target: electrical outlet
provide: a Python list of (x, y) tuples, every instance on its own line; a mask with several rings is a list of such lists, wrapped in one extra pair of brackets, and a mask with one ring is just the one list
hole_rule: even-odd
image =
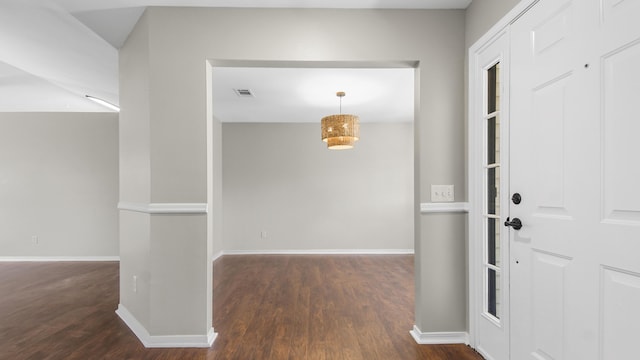
[(33, 244), (38, 244), (39, 242), (38, 236), (37, 235), (33, 235), (31, 238)]
[(264, 230), (260, 232), (262, 233), (260, 234), (262, 239), (266, 239), (268, 236), (267, 231)]
[(135, 275), (133, 275), (132, 284), (132, 289), (135, 294), (137, 291), (137, 276)]
[(454, 185), (431, 185), (431, 202), (454, 202)]

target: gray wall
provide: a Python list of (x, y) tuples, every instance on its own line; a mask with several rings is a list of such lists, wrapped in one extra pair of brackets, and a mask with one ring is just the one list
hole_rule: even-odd
[(465, 39), (466, 47), (468, 48), (491, 28), (495, 24), (520, 2), (520, 0), (473, 0), (466, 10), (465, 19)]
[[(210, 121), (207, 111), (207, 61), (315, 61), (319, 62), (346, 61), (382, 63), (405, 61), (417, 63), (415, 135), (415, 203), (429, 202), (430, 184), (455, 184), (457, 202), (465, 198), (464, 131), (464, 10), (353, 10), (148, 8), (121, 51), (121, 57), (138, 60), (120, 63), (121, 74), (146, 74), (141, 83), (133, 84), (141, 92), (127, 94), (125, 81), (121, 83), (121, 122), (130, 122), (121, 138), (135, 138), (137, 129), (147, 129), (141, 137), (150, 136), (146, 151), (133, 152), (132, 157), (142, 153), (151, 166), (145, 170), (150, 179), (150, 203), (205, 203), (209, 201), (212, 159), (207, 159)], [(139, 235), (146, 238), (137, 240), (146, 254), (137, 253), (133, 247), (127, 257), (122, 251), (121, 274), (131, 275), (138, 263), (151, 259), (150, 278), (159, 291), (150, 297), (151, 307), (143, 296), (132, 294), (130, 283), (121, 281), (121, 300), (126, 299), (128, 309), (144, 307), (152, 309), (149, 332), (153, 334), (181, 333), (202, 334), (209, 330), (206, 323), (211, 282), (207, 278), (207, 255), (214, 246), (211, 235), (194, 227), (208, 225), (194, 216), (169, 215), (149, 217), (132, 215), (121, 229), (121, 239), (132, 240)], [(444, 290), (452, 300), (465, 298), (464, 236), (457, 221), (435, 222), (421, 229), (422, 218), (415, 208), (416, 288), (416, 325), (425, 332), (466, 330), (465, 308), (454, 301), (428, 302), (428, 298)], [(137, 169), (124, 165), (121, 169), (123, 193), (133, 197), (137, 179), (144, 178)], [(433, 257), (463, 259), (455, 265), (457, 271), (448, 273), (429, 262)], [(184, 319), (180, 324), (172, 325), (173, 316)], [(154, 264), (171, 272), (156, 271)], [(133, 317), (145, 316), (133, 310)], [(449, 220), (457, 215), (444, 214)], [(173, 244), (180, 244), (179, 254)], [(347, 28), (334, 24), (348, 24)]]
[[(150, 185), (151, 151), (150, 116), (151, 110), (149, 106), (151, 100), (149, 92), (150, 82), (149, 39), (147, 17), (143, 15), (119, 52), (120, 122), (119, 158), (120, 164), (120, 201), (149, 204), (151, 194)], [(150, 327), (151, 262), (152, 258), (150, 236), (150, 215), (142, 212), (120, 211), (120, 304), (126, 305), (129, 311), (136, 314), (136, 319), (146, 327)], [(136, 283), (137, 292), (131, 291), (133, 275), (139, 279)], [(138, 106), (128, 106), (127, 102), (134, 103)]]
[[(109, 113), (0, 113), (0, 233), (0, 256), (26, 257), (118, 257), (118, 219), (117, 215), (118, 187), (118, 115)], [(38, 236), (38, 244), (32, 242), (32, 236)]]
[(210, 159), (212, 163), (209, 169), (210, 173), (208, 176), (209, 180), (208, 199), (208, 203), (211, 207), (210, 212), (211, 216), (208, 217), (208, 232), (210, 233), (212, 242), (210, 249), (212, 257), (220, 255), (225, 248), (223, 241), (223, 226), (224, 222), (223, 211), (223, 150), (222, 146), (223, 140), (223, 135), (222, 124), (219, 119), (213, 117), (211, 124), (211, 130), (208, 135), (212, 138), (208, 141), (211, 148), (212, 158)]
[[(413, 210), (413, 123), (361, 123), (361, 139), (351, 151), (329, 151), (319, 137), (319, 124), (288, 124), (282, 123), (260, 124), (242, 124), (224, 123), (223, 128), (223, 186), (224, 250), (327, 250), (331, 249), (350, 250), (413, 250)], [(266, 238), (262, 238), (261, 231), (266, 231)]]

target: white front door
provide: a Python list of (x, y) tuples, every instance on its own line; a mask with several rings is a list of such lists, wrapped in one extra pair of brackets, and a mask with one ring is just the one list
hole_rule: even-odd
[(635, 343), (640, 335), (640, 0), (541, 0), (511, 25), (510, 134), (510, 192), (521, 195), (521, 203), (510, 203), (509, 214), (512, 227), (520, 219), (523, 228), (510, 230), (511, 359), (613, 360), (639, 358)]

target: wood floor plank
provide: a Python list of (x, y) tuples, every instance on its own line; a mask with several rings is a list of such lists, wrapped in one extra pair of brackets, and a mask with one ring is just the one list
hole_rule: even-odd
[(118, 304), (118, 262), (86, 263), (0, 263), (0, 359), (154, 359), (233, 359), (244, 360), (317, 359), (338, 360), (383, 359), (478, 360), (482, 358), (469, 347), (462, 345), (417, 345), (408, 333), (413, 325), (414, 296), (413, 255), (341, 255), (329, 256), (307, 255), (245, 255), (221, 257), (214, 264), (213, 286), (214, 290), (213, 324), (219, 335), (210, 349), (146, 349), (114, 312)]

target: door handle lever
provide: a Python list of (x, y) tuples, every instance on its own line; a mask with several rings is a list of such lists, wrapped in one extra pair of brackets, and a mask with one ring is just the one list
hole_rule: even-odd
[(514, 219), (510, 221), (509, 218), (507, 218), (504, 224), (505, 226), (509, 227), (509, 226), (513, 228), (514, 230), (518, 230), (521, 229), (523, 225), (520, 219), (518, 218), (514, 218)]

